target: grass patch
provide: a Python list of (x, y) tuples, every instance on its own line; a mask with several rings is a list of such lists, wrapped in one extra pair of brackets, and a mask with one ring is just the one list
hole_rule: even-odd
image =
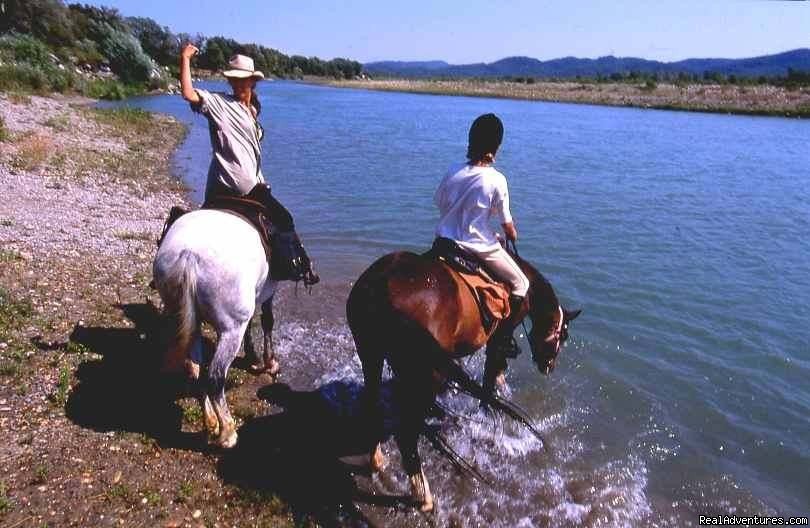
[(27, 94), (19, 92), (15, 92), (7, 92), (7, 97), (10, 102), (14, 104), (18, 104), (27, 105), (31, 103), (31, 97)]
[(13, 504), (10, 498), (8, 497), (6, 488), (4, 482), (0, 482), (0, 515), (4, 514), (11, 510)]
[(175, 503), (181, 503), (185, 504), (190, 502), (193, 494), (194, 488), (192, 483), (188, 481), (183, 481), (178, 487), (175, 499), (174, 500)]
[(20, 376), (23, 371), (22, 366), (17, 362), (12, 360), (6, 359), (0, 359), (0, 376), (16, 378), (16, 377)]
[(123, 240), (138, 240), (151, 241), (153, 237), (153, 234), (146, 232), (123, 231), (115, 233), (116, 238)]
[(112, 485), (107, 492), (107, 498), (110, 500), (119, 499), (128, 504), (133, 505), (137, 503), (136, 495), (123, 483)]
[(34, 475), (31, 482), (34, 485), (41, 485), (46, 483), (48, 474), (48, 468), (43, 464), (38, 464), (34, 469)]
[(148, 489), (141, 492), (143, 496), (146, 499), (148, 504), (153, 506), (162, 504), (162, 495), (156, 490), (152, 489)]
[(0, 288), (0, 342), (9, 337), (11, 333), (22, 327), (24, 321), (33, 315), (34, 311), (32, 305), (26, 300), (22, 300), (14, 298), (6, 291)]
[(65, 346), (65, 352), (70, 354), (85, 355), (93, 354), (92, 350), (83, 344), (73, 341), (68, 341)]
[(21, 136), (17, 141), (18, 148), (17, 153), (11, 163), (15, 168), (29, 171), (43, 166), (48, 160), (54, 148), (52, 139), (47, 135), (36, 133), (30, 133)]
[[(0, 263), (8, 264), (15, 262), (22, 261), (23, 257), (16, 251), (12, 250), (0, 249)], [(6, 224), (4, 219), (1, 225), (8, 226), (13, 225), (13, 223)]]
[(137, 108), (121, 107), (123, 108), (105, 109), (87, 109), (92, 118), (96, 120), (100, 124), (109, 126), (116, 135), (123, 137), (128, 137), (134, 134), (143, 135), (155, 134), (153, 113)]
[(47, 126), (55, 130), (60, 132), (64, 132), (70, 129), (71, 125), (70, 120), (68, 116), (64, 114), (52, 117), (43, 122), (43, 125)]
[(203, 413), (200, 405), (195, 402), (189, 405), (183, 406), (183, 421), (189, 425), (194, 426), (202, 424), (203, 417)]
[(70, 383), (72, 375), (71, 374), (71, 370), (68, 364), (62, 364), (59, 369), (57, 382), (55, 390), (50, 394), (50, 399), (53, 404), (59, 407), (63, 407), (66, 403), (71, 387)]
[(1, 115), (0, 118), (0, 142), (4, 142), (9, 140), (10, 139), (10, 135), (5, 125), (5, 122)]

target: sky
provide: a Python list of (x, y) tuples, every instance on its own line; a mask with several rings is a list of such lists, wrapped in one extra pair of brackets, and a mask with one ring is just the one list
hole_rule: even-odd
[(668, 61), (690, 58), (742, 58), (810, 47), (810, 0), (578, 0), (574, 2), (562, 0), (411, 0), (403, 1), (369, 0), (159, 0), (82, 0), (86, 3), (118, 8), (125, 16), (147, 16), (176, 32), (230, 37), (241, 42), (255, 42), (287, 53), (324, 58), (344, 57), (364, 62), (380, 60), (443, 60), (455, 64), (490, 62), (509, 56), (522, 55), (545, 60), (567, 56), (594, 58), (607, 55), (629, 56)]

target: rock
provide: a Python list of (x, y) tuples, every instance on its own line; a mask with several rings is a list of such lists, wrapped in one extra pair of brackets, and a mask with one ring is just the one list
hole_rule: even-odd
[(197, 519), (199, 519), (202, 515), (202, 514), (201, 510), (197, 509), (192, 514), (192, 518), (196, 520)]

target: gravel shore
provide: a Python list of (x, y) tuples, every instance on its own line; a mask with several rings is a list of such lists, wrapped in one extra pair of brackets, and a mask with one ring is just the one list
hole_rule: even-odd
[[(0, 429), (5, 433), (0, 448), (0, 525), (10, 528), (26, 526), (292, 526), (292, 518), (285, 503), (226, 484), (217, 477), (217, 459), (207, 449), (198, 405), (183, 382), (164, 383), (153, 367), (161, 352), (157, 295), (148, 287), (155, 244), (170, 206), (188, 203), (184, 189), (170, 173), (170, 156), (185, 134), (184, 127), (170, 117), (135, 111), (98, 111), (86, 99), (0, 94), (0, 116), (4, 130), (0, 144)], [(240, 419), (266, 412), (268, 405), (256, 398), (256, 389), (270, 382), (266, 376), (253, 378), (236, 369), (229, 377), (231, 408)]]

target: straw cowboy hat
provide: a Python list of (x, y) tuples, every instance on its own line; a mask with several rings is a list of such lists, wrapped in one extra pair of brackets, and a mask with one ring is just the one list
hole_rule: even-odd
[(258, 79), (263, 79), (264, 77), (263, 72), (255, 70), (254, 62), (252, 58), (241, 54), (237, 54), (232, 56), (228, 63), (229, 69), (222, 72), (225, 77), (242, 78), (254, 77)]

